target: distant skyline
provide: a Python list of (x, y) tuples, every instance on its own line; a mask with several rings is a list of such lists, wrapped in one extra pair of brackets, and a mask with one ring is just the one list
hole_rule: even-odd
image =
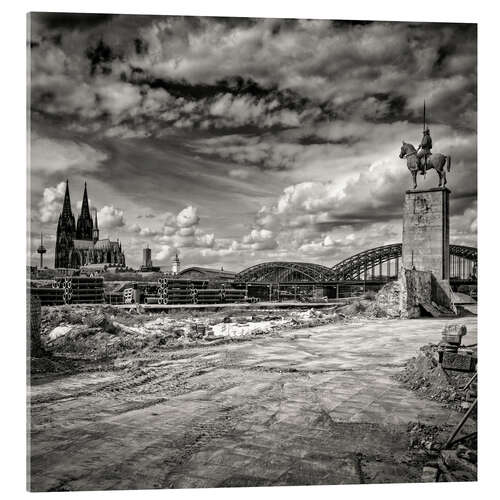
[[(451, 190), (451, 243), (476, 246), (477, 226), (477, 29), (471, 24), (406, 23), (39, 13), (31, 14), (28, 45), (31, 72), (30, 103), (31, 262), (38, 263), (39, 232), (44, 232), (44, 264), (53, 266), (56, 226), (68, 177), (75, 218), (87, 180), (90, 203), (98, 212), (101, 238), (121, 239), (128, 265), (139, 267), (145, 246), (151, 247), (154, 265), (168, 266), (177, 249), (183, 266), (200, 265), (237, 271), (266, 260), (310, 261), (330, 266), (355, 253), (375, 246), (401, 241), (401, 217), (404, 192), (411, 184), (406, 162), (398, 158), (402, 139), (418, 146), (422, 130), (422, 109), (424, 98), (435, 151), (452, 155), (448, 186)], [(438, 176), (432, 171), (419, 179), (419, 187), (435, 187)]]

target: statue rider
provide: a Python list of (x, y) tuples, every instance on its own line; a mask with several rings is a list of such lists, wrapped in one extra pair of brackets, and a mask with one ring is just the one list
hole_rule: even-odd
[(431, 154), (432, 144), (432, 140), (430, 134), (430, 130), (427, 126), (423, 132), (423, 137), (421, 142), (417, 150), (418, 165), (417, 165), (422, 176), (427, 170), (427, 157)]

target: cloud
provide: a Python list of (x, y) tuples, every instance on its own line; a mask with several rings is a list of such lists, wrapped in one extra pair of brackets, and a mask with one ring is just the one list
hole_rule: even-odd
[[(60, 116), (77, 116), (83, 128), (98, 125), (109, 136), (135, 137), (164, 134), (166, 125), (179, 129), (235, 129), (251, 126), (269, 130), (296, 128), (322, 121), (358, 118), (378, 123), (401, 119), (420, 121), (422, 101), (427, 97), (432, 116), (455, 127), (475, 129), (476, 68), (476, 26), (464, 24), (398, 23), (380, 22), (363, 25), (341, 22), (301, 20), (225, 20), (210, 18), (143, 17), (135, 22), (135, 29), (125, 28), (125, 16), (107, 20), (106, 28), (98, 25), (51, 42), (46, 30), (51, 27), (32, 13), (37, 48), (32, 50), (33, 77), (31, 83), (33, 109)], [(89, 57), (94, 71), (89, 72)]]
[(158, 217), (164, 224), (157, 227), (143, 227), (136, 223), (128, 227), (129, 231), (143, 237), (153, 239), (166, 247), (177, 248), (210, 248), (214, 246), (215, 242), (215, 234), (205, 232), (199, 228), (200, 218), (197, 207), (190, 205), (175, 214), (167, 212)]
[(477, 247), (477, 204), (475, 201), (471, 207), (465, 209), (464, 213), (457, 216), (452, 216), (450, 220), (450, 243), (459, 244), (468, 246)]
[(248, 169), (237, 168), (235, 169), (231, 169), (228, 173), (230, 177), (241, 180), (246, 180), (250, 177), (251, 173)]
[[(401, 200), (410, 180), (405, 162), (397, 158), (402, 140), (419, 143), (424, 97), (436, 151), (453, 156), (448, 186), (453, 190), (451, 232), (454, 243), (472, 242), (476, 239), (475, 210), (476, 187), (477, 29), (474, 24), (402, 23), (358, 23), (321, 20), (236, 19), (136, 16), (113, 16), (104, 20), (71, 15), (59, 19), (33, 13), (30, 32), (31, 60), (30, 97), (32, 125), (31, 158), (33, 177), (43, 186), (56, 184), (52, 177), (68, 171), (94, 177), (112, 192), (137, 202), (139, 192), (148, 192), (148, 204), (157, 214), (166, 201), (158, 185), (174, 186), (168, 200), (169, 213), (158, 215), (140, 225), (122, 226), (132, 246), (146, 242), (180, 249), (192, 262), (214, 263), (229, 262), (238, 267), (263, 259), (313, 260), (326, 263), (389, 240), (399, 241)], [(49, 194), (42, 211), (44, 219), (54, 220), (58, 213), (56, 194)], [(421, 185), (432, 188), (436, 183), (436, 173), (430, 173)], [(95, 202), (113, 207), (108, 198)]]
[(199, 219), (197, 207), (189, 206), (184, 209), (178, 214), (176, 219), (177, 225), (181, 228), (189, 228), (198, 224), (200, 219)]
[(250, 233), (243, 237), (242, 241), (244, 245), (248, 245), (253, 250), (268, 250), (273, 249), (277, 247), (277, 243), (273, 232), (266, 229), (252, 229)]
[(66, 182), (61, 182), (55, 187), (49, 187), (44, 189), (42, 199), (39, 203), (39, 218), (42, 223), (49, 223), (57, 222), (62, 209), (66, 185)]
[(162, 232), (161, 230), (153, 229), (149, 227), (141, 227), (139, 224), (135, 223), (128, 227), (131, 232), (135, 233), (141, 236), (151, 237), (160, 235)]
[(69, 140), (52, 139), (40, 136), (36, 133), (31, 133), (31, 161), (30, 166), (33, 171), (49, 174), (59, 173), (68, 171), (83, 172), (96, 171), (109, 156), (105, 153), (97, 150), (87, 144)]
[(175, 255), (176, 249), (168, 245), (161, 245), (160, 249), (154, 256), (155, 261), (157, 261), (159, 265), (160, 264), (165, 264), (166, 262), (170, 262), (171, 258)]
[(86, 29), (105, 23), (107, 23), (116, 15), (112, 14), (84, 14), (82, 13), (77, 15), (69, 13), (39, 12), (31, 14), (31, 17), (48, 28), (50, 29), (79, 30)]
[(124, 211), (114, 207), (113, 205), (109, 206), (106, 205), (98, 211), (98, 219), (99, 227), (103, 229), (114, 229), (126, 226), (125, 225), (124, 216)]

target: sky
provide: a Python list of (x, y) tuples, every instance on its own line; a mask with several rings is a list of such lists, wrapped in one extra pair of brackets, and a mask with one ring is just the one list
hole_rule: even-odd
[[(412, 186), (405, 160), (398, 158), (402, 141), (420, 144), (424, 101), (435, 152), (451, 155), (450, 243), (477, 246), (477, 26), (473, 24), (404, 23), (386, 22), (32, 13), (28, 28), (29, 74), (29, 228), (31, 263), (38, 263), (39, 232), (44, 233), (45, 263), (53, 267), (56, 226), (68, 178), (74, 215), (78, 216), (85, 180), (91, 206), (97, 210), (101, 237), (121, 240), (128, 266), (139, 267), (146, 244), (152, 249), (154, 265), (168, 266), (177, 251), (183, 267), (202, 266), (238, 271), (263, 261), (280, 260), (314, 262), (330, 266), (360, 251), (402, 240), (402, 209), (405, 190)], [(419, 187), (437, 187), (437, 174), (432, 171), (418, 179)]]

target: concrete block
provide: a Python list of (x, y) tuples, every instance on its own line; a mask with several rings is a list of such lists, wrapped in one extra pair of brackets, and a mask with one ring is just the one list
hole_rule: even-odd
[(423, 482), (435, 482), (437, 481), (438, 473), (439, 469), (436, 467), (425, 466), (423, 468), (421, 480)]
[(402, 266), (407, 269), (416, 269), (422, 271), (431, 271), (439, 279), (449, 279), (449, 195), (450, 191), (446, 188), (435, 188), (426, 190), (410, 190), (406, 192), (403, 217), (403, 243)]

